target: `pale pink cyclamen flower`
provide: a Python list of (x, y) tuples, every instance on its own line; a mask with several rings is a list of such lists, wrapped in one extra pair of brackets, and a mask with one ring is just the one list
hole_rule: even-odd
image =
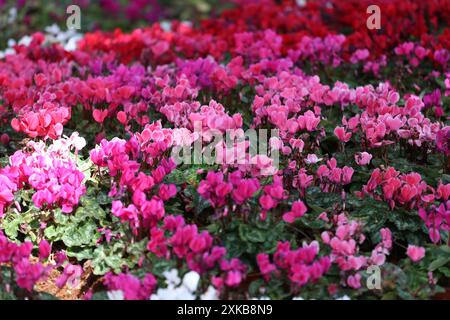
[(358, 274), (352, 275), (347, 278), (347, 282), (348, 286), (354, 289), (357, 289), (361, 287), (361, 275), (357, 273)]
[(308, 164), (314, 164), (322, 160), (322, 158), (318, 158), (317, 155), (313, 154), (308, 154), (306, 160), (304, 161)]
[(352, 55), (350, 59), (351, 64), (355, 64), (359, 62), (360, 61), (366, 60), (370, 55), (370, 52), (366, 49), (357, 49)]
[(366, 152), (361, 152), (363, 153), (359, 153), (355, 154), (355, 162), (359, 165), (365, 165), (369, 164), (372, 158), (372, 156), (371, 154)]
[(56, 284), (59, 288), (63, 288), (67, 283), (71, 288), (75, 288), (79, 283), (83, 270), (81, 266), (68, 263), (65, 267), (62, 275), (56, 280)]
[(425, 248), (416, 246), (414, 245), (408, 245), (407, 252), (408, 257), (414, 262), (417, 262), (421, 260), (425, 255)]

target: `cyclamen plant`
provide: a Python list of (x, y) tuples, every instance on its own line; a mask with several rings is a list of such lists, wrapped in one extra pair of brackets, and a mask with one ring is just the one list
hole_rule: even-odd
[[(402, 0), (400, 5), (389, 4), (385, 19), (393, 24), (375, 33), (352, 23), (370, 1), (307, 2), (300, 7), (295, 1), (235, 1), (237, 6), (203, 22), (201, 27), (183, 22), (157, 23), (129, 32), (122, 31), (85, 33), (74, 46), (46, 33), (36, 33), (8, 49), (0, 58), (0, 298), (46, 298), (39, 284), (53, 281), (57, 288), (76, 287), (80, 299), (301, 299), (432, 298), (449, 288), (450, 163), (449, 158), (450, 32), (445, 19), (450, 13), (442, 1), (428, 1), (419, 8), (412, 0)], [(250, 141), (220, 142), (212, 149), (216, 135), (239, 137), (248, 129), (278, 132), (265, 141), (267, 153), (254, 155)], [(179, 148), (198, 149), (203, 160), (208, 152), (214, 161), (177, 162), (173, 155)], [(380, 269), (381, 289), (373, 290), (367, 285), (371, 266)]]

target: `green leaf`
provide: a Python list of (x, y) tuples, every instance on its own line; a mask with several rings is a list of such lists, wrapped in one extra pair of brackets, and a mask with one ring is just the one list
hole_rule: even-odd
[(434, 271), (439, 268), (448, 265), (450, 262), (450, 257), (440, 257), (438, 258), (429, 264), (428, 269), (430, 271)]

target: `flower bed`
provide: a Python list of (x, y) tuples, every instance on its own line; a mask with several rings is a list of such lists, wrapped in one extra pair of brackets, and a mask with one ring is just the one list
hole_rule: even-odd
[[(238, 7), (196, 24), (174, 21), (170, 25), (157, 23), (134, 31), (95, 32), (77, 36), (77, 46), (45, 33), (36, 33), (3, 53), (0, 63), (0, 298), (49, 298), (35, 286), (48, 278), (60, 288), (83, 286), (79, 298), (141, 299), (314, 299), (431, 298), (449, 287), (450, 266), (450, 129), (449, 122), (450, 68), (450, 30), (445, 19), (450, 15), (448, 1), (384, 1), (381, 7), (384, 22), (381, 31), (366, 29), (368, 1), (266, 1), (236, 1)], [(254, 154), (251, 143), (241, 138), (245, 133), (270, 134), (266, 141), (267, 154)], [(212, 144), (226, 134), (237, 140)]]

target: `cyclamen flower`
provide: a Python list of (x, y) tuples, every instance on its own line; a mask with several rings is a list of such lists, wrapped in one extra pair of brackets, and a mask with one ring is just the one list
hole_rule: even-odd
[(371, 154), (366, 152), (362, 152), (362, 153), (355, 154), (355, 160), (357, 164), (361, 165), (365, 165), (369, 164), (372, 158), (372, 156)]
[(0, 135), (0, 143), (4, 145), (4, 146), (8, 145), (9, 141), (10, 143), (10, 138), (8, 134), (4, 133)]
[(435, 197), (433, 193), (429, 193), (433, 190), (422, 180), (421, 175), (414, 172), (402, 175), (392, 167), (390, 167), (382, 171), (378, 168), (373, 171), (368, 182), (363, 188), (364, 194), (369, 194), (375, 197), (379, 197), (377, 189), (381, 185), (381, 195), (389, 204), (392, 209), (397, 205), (409, 207), (411, 208), (419, 206), (421, 202), (428, 203), (432, 202)]
[(306, 213), (307, 209), (305, 205), (302, 201), (298, 200), (300, 201), (293, 202), (291, 211), (288, 212), (283, 215), (283, 219), (285, 222), (292, 223), (297, 219), (301, 217)]
[(56, 284), (59, 288), (63, 288), (66, 284), (68, 284), (70, 288), (74, 288), (79, 284), (81, 276), (83, 272), (81, 266), (68, 263), (64, 268), (62, 275), (56, 280)]
[(346, 133), (344, 127), (336, 127), (334, 131), (334, 133), (338, 138), (340, 141), (344, 142), (348, 142), (352, 136), (352, 133), (350, 132)]
[(108, 114), (108, 110), (104, 110), (94, 109), (93, 112), (93, 117), (95, 121), (99, 123), (103, 123)]
[(30, 292), (32, 291), (35, 284), (46, 275), (46, 269), (39, 263), (33, 264), (27, 260), (23, 258), (19, 263), (15, 264), (14, 269), (16, 277), (16, 281), (18, 286), (27, 290)]
[(307, 187), (308, 188), (313, 182), (314, 178), (312, 175), (308, 175), (306, 170), (304, 169), (306, 168), (301, 168), (298, 173), (298, 174), (295, 178), (294, 176), (293, 186), (298, 188), (301, 190), (302, 194), (304, 194)]
[(256, 256), (257, 260), (258, 266), (261, 272), (264, 276), (266, 280), (268, 280), (268, 276), (273, 272), (277, 270), (276, 266), (274, 264), (270, 263), (269, 256), (269, 255), (264, 253), (260, 253)]
[(119, 122), (124, 125), (127, 123), (127, 116), (125, 112), (123, 111), (121, 111), (117, 113), (117, 116), (116, 116)]
[(2, 174), (2, 170), (0, 170), (0, 218), (2, 217), (5, 209), (14, 199), (14, 192), (17, 191), (18, 187), (17, 186), (6, 174)]
[(48, 258), (50, 255), (51, 251), (51, 247), (48, 242), (44, 239), (39, 243), (39, 258), (40, 260), (44, 260)]
[(319, 251), (319, 244), (314, 240), (310, 245), (306, 244), (296, 250), (291, 250), (289, 242), (279, 242), (275, 253), (273, 257), (274, 264), (271, 264), (268, 260), (268, 256), (264, 254), (259, 254), (257, 257), (260, 269), (267, 281), (270, 277), (270, 274), (276, 269), (287, 272), (290, 279), (296, 286), (300, 287), (307, 284), (310, 281), (315, 281), (324, 275), (328, 270), (331, 265), (329, 257), (322, 257), (315, 259)]
[(64, 124), (67, 123), (70, 118), (70, 109), (66, 107), (60, 106), (52, 102), (45, 102), (42, 107), (40, 106), (35, 106), (34, 109), (26, 111), (24, 109), (23, 112), (18, 118), (14, 118), (11, 122), (13, 129), (19, 132), (23, 132), (32, 138), (39, 137), (48, 137), (52, 139), (56, 139), (60, 137), (62, 133)]
[(305, 161), (308, 164), (314, 164), (322, 160), (320, 157), (320, 159), (316, 156), (318, 155), (312, 154), (308, 154), (308, 155)]
[(349, 276), (347, 279), (347, 285), (354, 289), (357, 289), (361, 287), (361, 276), (358, 272), (357, 274)]
[(173, 184), (168, 185), (164, 184), (161, 184), (159, 191), (159, 197), (164, 201), (166, 201), (171, 198), (175, 196), (177, 192), (176, 186)]
[[(151, 295), (150, 300), (196, 300), (196, 293), (200, 277), (198, 273), (191, 271), (184, 275), (182, 283), (178, 276), (178, 272), (176, 269), (172, 269), (172, 273), (163, 273), (166, 277), (167, 288), (159, 288), (155, 293)], [(168, 276), (173, 277), (175, 276), (176, 281), (172, 281)]]
[(322, 188), (326, 191), (333, 185), (339, 186), (340, 185), (345, 185), (350, 183), (354, 172), (353, 168), (345, 166), (342, 168), (338, 168), (336, 159), (333, 158), (327, 161), (327, 165), (321, 165), (317, 170), (317, 175), (322, 183)]
[[(80, 197), (84, 194), (86, 189), (83, 183), (84, 178), (84, 174), (78, 170), (76, 163), (70, 158), (70, 149), (75, 140), (65, 139), (55, 140), (55, 142), (47, 148), (44, 143), (29, 142), (28, 146), (34, 150), (30, 153), (18, 151), (10, 157), (10, 166), (3, 169), (3, 173), (14, 172), (18, 172), (18, 182), (23, 183), (31, 187), (35, 190), (32, 199), (36, 207), (41, 208), (56, 205), (60, 206), (63, 212), (68, 213), (72, 212), (74, 207), (78, 204)], [(0, 199), (0, 208), (5, 200), (10, 199), (10, 195), (3, 190), (3, 195)], [(5, 184), (6, 180), (0, 176), (0, 183)]]
[(308, 131), (314, 131), (317, 127), (320, 122), (320, 117), (316, 117), (314, 113), (313, 112), (309, 110), (304, 113), (304, 115), (299, 116), (298, 119), (298, 124), (300, 129), (305, 129)]
[(202, 180), (200, 183), (197, 191), (202, 197), (210, 201), (210, 202), (213, 207), (217, 207), (225, 205), (226, 201), (226, 197), (232, 190), (232, 184), (224, 181), (224, 175), (220, 172), (216, 173), (211, 171), (207, 175), (206, 180)]
[(414, 262), (417, 262), (421, 260), (425, 255), (425, 249), (422, 247), (420, 247), (412, 245), (408, 245), (407, 252), (408, 257)]
[(450, 127), (447, 126), (442, 129), (437, 133), (436, 138), (436, 145), (439, 151), (440, 151), (446, 155), (446, 156), (450, 156)]
[(370, 53), (367, 49), (357, 49), (352, 55), (350, 59), (350, 61), (352, 64), (356, 64), (357, 62), (365, 60), (369, 57)]
[(438, 243), (441, 238), (440, 231), (450, 231), (450, 200), (442, 203), (438, 206), (433, 205), (427, 210), (423, 208), (419, 208), (419, 214), (420, 218), (424, 221), (427, 228), (428, 228), (430, 240), (434, 243)]
[(237, 258), (234, 258), (230, 260), (222, 260), (220, 263), (220, 269), (225, 272), (224, 278), (224, 282), (226, 286), (231, 287), (235, 287), (239, 285), (245, 277), (245, 273), (247, 269), (247, 266)]
[[(113, 275), (111, 272), (105, 275), (104, 283), (107, 287), (110, 292), (116, 292), (116, 295), (126, 300), (148, 300), (155, 288), (157, 283), (155, 277), (149, 273), (141, 280), (134, 276), (130, 274), (125, 274)], [(117, 295), (118, 291), (121, 294)]]
[(370, 259), (370, 263), (372, 264), (381, 266), (385, 263), (386, 257), (390, 252), (391, 247), (392, 249), (392, 235), (391, 231), (387, 228), (382, 228), (380, 231), (381, 237), (381, 241), (372, 252)]
[(268, 210), (272, 209), (275, 205), (276, 203), (270, 195), (263, 195), (259, 200), (260, 205), (261, 205), (264, 210)]
[(229, 175), (229, 179), (233, 185), (232, 197), (234, 201), (238, 204), (242, 204), (248, 199), (252, 197), (260, 187), (260, 184), (257, 178), (249, 179), (243, 179), (241, 171), (236, 171)]

